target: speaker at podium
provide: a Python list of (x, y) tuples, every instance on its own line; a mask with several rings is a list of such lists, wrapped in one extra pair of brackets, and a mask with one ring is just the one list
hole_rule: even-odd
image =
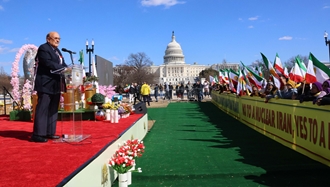
[(134, 104), (134, 109), (135, 109), (134, 113), (139, 114), (146, 114), (147, 113), (147, 109), (146, 104), (147, 103), (141, 102), (139, 103), (135, 105)]

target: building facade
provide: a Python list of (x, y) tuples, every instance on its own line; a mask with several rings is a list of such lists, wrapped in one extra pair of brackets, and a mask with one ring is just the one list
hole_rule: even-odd
[(156, 73), (157, 77), (159, 77), (159, 83), (165, 84), (165, 82), (170, 83), (174, 85), (178, 84), (183, 83), (185, 84), (189, 82), (194, 83), (198, 78), (201, 71), (206, 69), (210, 67), (205, 65), (198, 65), (196, 62), (192, 64), (186, 64), (185, 59), (182, 48), (178, 42), (177, 44), (175, 37), (174, 32), (172, 32), (172, 40), (167, 46), (163, 60), (163, 64), (159, 66), (151, 66), (152, 73)]

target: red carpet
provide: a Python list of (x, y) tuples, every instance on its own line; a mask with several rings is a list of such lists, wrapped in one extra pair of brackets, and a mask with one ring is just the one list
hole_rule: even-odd
[[(9, 121), (9, 117), (0, 117), (0, 158), (1, 162), (0, 171), (0, 187), (18, 186), (23, 187), (32, 187), (36, 186), (49, 187), (53, 187), (60, 183), (65, 178), (85, 163), (94, 157), (99, 151), (118, 138), (122, 133), (136, 122), (143, 114), (134, 114), (127, 118), (121, 119), (116, 125), (108, 122), (94, 121), (82, 121), (84, 135), (88, 134), (92, 136), (81, 142), (77, 143), (55, 143), (51, 141), (44, 143), (29, 142), (33, 127), (33, 122), (25, 122)], [(61, 127), (61, 122), (57, 123), (57, 134), (60, 135)], [(65, 122), (62, 127), (65, 128)]]

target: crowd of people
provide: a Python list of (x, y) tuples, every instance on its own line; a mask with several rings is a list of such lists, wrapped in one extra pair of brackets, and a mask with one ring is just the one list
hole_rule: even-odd
[[(267, 82), (265, 86), (260, 88), (255, 85), (251, 85), (250, 88), (243, 91), (237, 95), (244, 96), (259, 97), (264, 98), (266, 103), (273, 98), (278, 99), (284, 99), (299, 100), (301, 103), (307, 101), (311, 101), (317, 105), (330, 105), (330, 79), (324, 81), (323, 83), (319, 82), (315, 82), (311, 84), (304, 82), (296, 82), (287, 78), (283, 76), (280, 76), (280, 81), (281, 85), (278, 89), (272, 81)], [(215, 84), (213, 90), (219, 93), (237, 93), (229, 89), (229, 85), (225, 84)]]
[(154, 101), (157, 102), (161, 100), (165, 100), (170, 102), (172, 99), (183, 100), (185, 96), (189, 101), (197, 101), (201, 102), (205, 98), (210, 98), (212, 88), (209, 82), (206, 79), (203, 84), (201, 81), (197, 81), (197, 82), (193, 84), (189, 82), (185, 84), (181, 83), (176, 85), (174, 85), (170, 82), (161, 83), (152, 85), (145, 82), (143, 84), (135, 83), (131, 83), (128, 87), (129, 87), (125, 92), (124, 89), (118, 90), (118, 93), (123, 94), (126, 92), (126, 96), (129, 103), (133, 103), (135, 105), (138, 101), (147, 103), (150, 107), (150, 101)]

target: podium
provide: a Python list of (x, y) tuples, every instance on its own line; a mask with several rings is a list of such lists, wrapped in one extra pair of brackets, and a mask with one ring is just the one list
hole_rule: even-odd
[(61, 129), (62, 137), (55, 142), (79, 142), (84, 140), (90, 136), (83, 133), (82, 120), (82, 116), (85, 110), (79, 107), (80, 96), (79, 98), (80, 88), (83, 83), (83, 66), (79, 65), (73, 65), (71, 72), (64, 72), (64, 77), (62, 76), (65, 80), (67, 87), (67, 91), (63, 94), (64, 98), (64, 107), (59, 112), (61, 116)]

